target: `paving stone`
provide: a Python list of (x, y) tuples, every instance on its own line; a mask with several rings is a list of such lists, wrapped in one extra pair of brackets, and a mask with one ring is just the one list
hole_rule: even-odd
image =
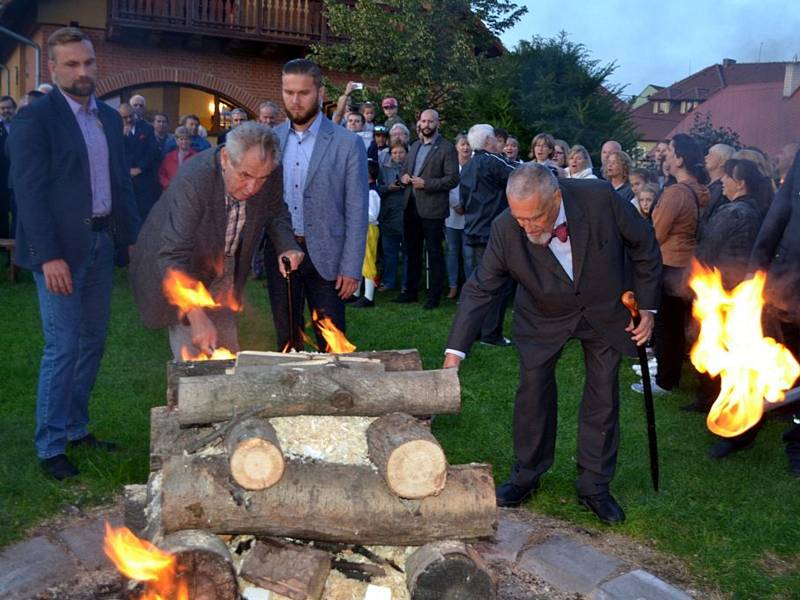
[(43, 537), (37, 537), (8, 547), (0, 555), (0, 598), (7, 600), (30, 597), (56, 583), (60, 583), (73, 576), (76, 570), (74, 563), (62, 549)]
[(511, 562), (515, 562), (520, 551), (527, 542), (534, 530), (530, 525), (500, 516), (498, 526), (494, 539), (490, 542), (483, 542), (473, 545), (485, 560), (494, 561), (502, 560)]
[[(60, 531), (58, 535), (86, 568), (93, 570), (112, 566), (111, 562), (105, 555), (103, 549), (103, 542), (105, 535), (104, 519), (98, 519)], [(122, 524), (120, 518), (111, 518), (110, 522), (114, 527)]]
[(598, 589), (594, 590), (591, 595), (591, 600), (692, 600), (689, 595), (649, 573), (642, 570), (634, 570), (600, 585)]
[(558, 536), (526, 550), (519, 559), (519, 565), (529, 572), (543, 579), (563, 592), (588, 594), (615, 571), (624, 565), (622, 561), (599, 552), (591, 547), (577, 543), (565, 537)]

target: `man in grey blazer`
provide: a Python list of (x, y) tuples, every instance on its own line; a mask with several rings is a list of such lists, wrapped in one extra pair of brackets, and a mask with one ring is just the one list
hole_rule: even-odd
[[(333, 125), (320, 111), (321, 71), (313, 61), (296, 59), (285, 64), (282, 71), (282, 95), (288, 120), (275, 128), (283, 154), (284, 199), (289, 210), (295, 240), (305, 254), (305, 259), (287, 281), (277, 270), (276, 250), (269, 240), (265, 243), (264, 254), (269, 295), (279, 351), (288, 346), (303, 350), (302, 326), (305, 301), (317, 317), (329, 317), (340, 330), (346, 330), (344, 301), (354, 293), (359, 285), (365, 249), (368, 220), (368, 186), (366, 149), (360, 137), (342, 127)], [(327, 347), (317, 328), (317, 340), (322, 351)]]
[(394, 302), (406, 303), (417, 302), (419, 283), (422, 271), (423, 244), (427, 247), (430, 270), (430, 282), (425, 309), (433, 309), (439, 306), (445, 275), (445, 262), (443, 253), (444, 223), (449, 214), (449, 191), (459, 184), (459, 167), (457, 153), (453, 144), (438, 133), (439, 116), (436, 110), (428, 109), (421, 113), (418, 124), (420, 137), (411, 147), (407, 156), (401, 181), (406, 187), (404, 219), (404, 242), (407, 254), (407, 289)]
[(557, 180), (546, 166), (531, 164), (518, 167), (508, 178), (507, 193), (510, 208), (495, 218), (483, 259), (461, 292), (461, 302), (448, 339), (444, 367), (457, 367), (474, 340), (497, 291), (510, 277), (518, 282), (512, 331), (520, 358), (520, 382), (515, 401), (513, 435), (516, 460), (509, 481), (496, 489), (499, 506), (518, 506), (538, 489), (540, 476), (552, 465), (555, 446), (557, 397), (555, 367), (563, 348), (571, 337), (582, 341), (586, 367), (586, 380), (580, 412), (577, 455), (578, 477), (576, 484), (579, 499), (605, 523), (619, 523), (625, 514), (608, 491), (614, 473), (619, 442), (619, 365), (622, 354), (634, 354), (634, 344), (643, 345), (652, 334), (653, 313), (643, 309), (641, 323), (635, 330), (620, 298), (625, 288), (625, 254), (630, 255), (636, 291), (642, 308), (655, 309), (660, 294), (661, 257), (652, 229), (627, 202), (621, 201), (608, 183), (591, 180)]
[[(134, 298), (145, 326), (149, 328), (169, 327), (171, 349), (177, 360), (183, 350), (194, 356), (202, 352), (210, 356), (216, 347), (224, 347), (234, 352), (239, 349), (233, 306), (240, 305), (252, 258), (263, 229), (280, 256), (288, 257), (293, 268), (299, 266), (303, 256), (292, 235), (290, 219), (282, 198), (282, 177), (278, 140), (269, 127), (248, 121), (231, 131), (225, 146), (206, 150), (182, 166), (177, 175), (150, 212), (138, 237), (129, 272)], [(183, 315), (166, 299), (162, 283), (172, 268), (204, 284), (217, 302), (228, 306), (214, 309), (194, 308)]]

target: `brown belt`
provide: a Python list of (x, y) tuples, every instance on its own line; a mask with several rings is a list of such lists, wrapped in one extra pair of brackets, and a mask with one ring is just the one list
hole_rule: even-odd
[(305, 236), (303, 236), (295, 235), (294, 237), (297, 243), (305, 246), (306, 240)]

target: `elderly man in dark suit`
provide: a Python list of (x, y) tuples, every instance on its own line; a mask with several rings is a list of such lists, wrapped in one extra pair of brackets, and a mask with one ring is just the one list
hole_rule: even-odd
[[(767, 271), (765, 294), (768, 301), (765, 328), (766, 332), (787, 346), (796, 357), (800, 356), (800, 307), (797, 302), (800, 295), (800, 200), (800, 152), (796, 152), (794, 161), (772, 203), (759, 232), (750, 257), (751, 271), (762, 270)], [(800, 415), (795, 415), (795, 424), (784, 433), (790, 471), (800, 477), (800, 423)], [(740, 444), (735, 449), (740, 449), (747, 444)]]
[(125, 150), (137, 204), (142, 222), (146, 219), (148, 213), (158, 198), (160, 190), (156, 188), (156, 175), (161, 159), (153, 127), (142, 119), (137, 119), (132, 106), (127, 103), (123, 103), (119, 106), (118, 111), (123, 121), (123, 131), (125, 142)]
[(418, 123), (420, 139), (413, 143), (406, 158), (404, 173), (401, 177), (401, 183), (406, 186), (404, 221), (404, 242), (407, 253), (407, 290), (394, 300), (400, 303), (417, 302), (420, 277), (422, 272), (423, 244), (427, 247), (430, 270), (430, 281), (425, 309), (433, 309), (439, 306), (445, 275), (445, 261), (443, 252), (444, 222), (449, 214), (449, 191), (459, 184), (459, 167), (457, 153), (453, 144), (438, 134), (439, 116), (436, 110), (429, 109), (422, 112)]
[(642, 307), (655, 309), (659, 296), (660, 255), (652, 229), (629, 203), (621, 201), (608, 183), (591, 180), (557, 180), (546, 166), (532, 164), (519, 167), (509, 177), (507, 188), (509, 208), (494, 221), (483, 259), (465, 286), (448, 341), (444, 367), (457, 367), (475, 338), (495, 294), (510, 277), (518, 282), (512, 333), (520, 356), (520, 382), (515, 401), (513, 438), (516, 461), (509, 481), (496, 489), (498, 506), (518, 506), (538, 489), (540, 478), (553, 463), (555, 445), (557, 394), (554, 368), (567, 341), (574, 337), (582, 342), (586, 367), (586, 381), (580, 414), (577, 455), (578, 477), (576, 485), (580, 501), (607, 524), (624, 521), (624, 512), (608, 491), (614, 473), (619, 442), (619, 394), (618, 373), (621, 355), (634, 353), (634, 344), (644, 344), (652, 333), (653, 313), (642, 309), (641, 324), (634, 329), (629, 314), (619, 299), (625, 288), (625, 254), (630, 255), (636, 288)]
[[(307, 256), (288, 282), (281, 278), (275, 265), (276, 248), (266, 239), (264, 246), (264, 260), (273, 318), (277, 335), (277, 346), (280, 351), (288, 346), (303, 350), (302, 326), (304, 306), (307, 300), (310, 311), (321, 317), (329, 317), (342, 332), (346, 330), (345, 300), (355, 292), (359, 284), (365, 251), (368, 220), (368, 198), (367, 153), (361, 138), (343, 128), (335, 125), (320, 112), (321, 73), (317, 64), (304, 58), (286, 62), (282, 70), (282, 95), (288, 119), (274, 128), (284, 154), (284, 199), (290, 212), (294, 237)], [(326, 343), (317, 329), (316, 336), (321, 350), (325, 351)], [(286, 284), (292, 285), (290, 294)]]
[[(130, 277), (136, 303), (145, 326), (149, 328), (169, 327), (171, 349), (178, 360), (183, 351), (195, 356), (201, 352), (210, 355), (217, 346), (236, 352), (239, 348), (233, 305), (240, 305), (252, 258), (263, 228), (278, 253), (275, 269), (285, 255), (295, 269), (304, 257), (292, 235), (291, 220), (284, 204), (279, 143), (274, 133), (268, 127), (248, 121), (230, 132), (226, 146), (207, 150), (186, 163), (151, 212), (142, 228), (131, 263)], [(194, 307), (183, 317), (164, 295), (162, 285), (172, 268), (204, 284), (218, 302), (228, 306), (211, 310)]]
[(48, 40), (50, 74), (56, 86), (50, 93), (20, 110), (13, 124), (9, 141), (11, 176), (19, 211), (16, 264), (33, 271), (38, 293), (45, 343), (39, 376), (35, 444), (43, 469), (58, 480), (79, 474), (64, 452), (68, 445), (113, 450), (114, 444), (97, 440), (89, 431), (89, 398), (103, 354), (110, 311), (115, 240), (123, 248), (133, 243), (139, 224), (129, 173), (126, 169), (121, 119), (115, 110), (94, 98), (97, 65), (90, 37), (74, 27), (57, 29)]

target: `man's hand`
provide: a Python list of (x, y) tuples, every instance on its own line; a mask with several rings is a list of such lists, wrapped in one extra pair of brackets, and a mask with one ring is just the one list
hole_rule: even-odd
[(194, 308), (186, 315), (191, 327), (192, 341), (193, 345), (199, 349), (208, 356), (211, 356), (217, 344), (217, 331), (215, 327), (203, 310), (199, 308)]
[(130, 173), (131, 177), (135, 177), (141, 174), (142, 173), (142, 169), (140, 168), (134, 167), (130, 169)]
[(347, 96), (351, 95), (355, 90), (355, 86), (357, 82), (349, 81), (346, 86), (344, 94)]
[(297, 271), (305, 256), (303, 252), (295, 250), (287, 250), (278, 257), (278, 265), (279, 271), (284, 277), (288, 277), (289, 274), (287, 273), (283, 264), (283, 257), (288, 257), (292, 271)]
[(420, 178), (422, 177), (415, 176), (410, 178), (411, 184), (414, 189), (424, 189), (425, 183), (424, 179)]
[(62, 294), (64, 295), (71, 294), (73, 290), (71, 274), (70, 268), (63, 259), (55, 259), (41, 264), (47, 290), (54, 294)]
[(459, 356), (451, 353), (446, 353), (442, 368), (444, 369), (453, 368), (458, 369), (462, 360)]
[(400, 178), (401, 183), (406, 186), (410, 184), (412, 180), (412, 178), (410, 174), (406, 173), (404, 173)]
[(651, 338), (654, 324), (654, 316), (652, 312), (648, 310), (640, 310), (641, 321), (638, 327), (634, 328), (632, 319), (625, 331), (632, 333), (632, 339), (638, 347), (644, 344)]
[(337, 275), (335, 290), (338, 290), (338, 294), (341, 299), (345, 300), (351, 296), (357, 289), (359, 284), (359, 279), (343, 276), (345, 275)]
[(454, 212), (459, 215), (461, 215), (465, 214), (465, 209), (462, 205), (458, 205), (454, 207), (453, 208)]

